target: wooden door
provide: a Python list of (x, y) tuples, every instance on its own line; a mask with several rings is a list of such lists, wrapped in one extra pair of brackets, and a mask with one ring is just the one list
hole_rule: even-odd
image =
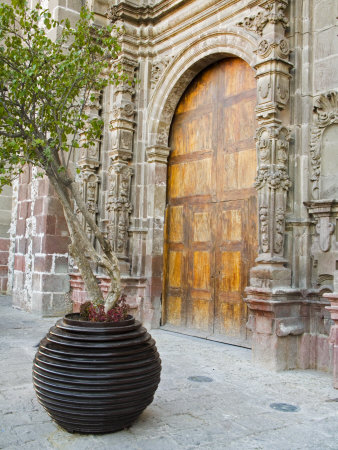
[(254, 147), (256, 91), (254, 72), (245, 62), (237, 58), (229, 58), (210, 66), (195, 78), (183, 96), (178, 106), (173, 120), (171, 134), (171, 153), (168, 170), (168, 203), (166, 216), (165, 237), (162, 323), (168, 328), (196, 335), (208, 336), (220, 340), (241, 343), (248, 340), (246, 327), (247, 309), (243, 299), (244, 290), (248, 283), (248, 275), (257, 253), (257, 197), (253, 184), (256, 171), (256, 151)]

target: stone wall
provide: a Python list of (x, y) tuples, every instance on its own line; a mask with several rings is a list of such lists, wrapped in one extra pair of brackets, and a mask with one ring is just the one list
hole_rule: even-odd
[(12, 189), (6, 185), (0, 195), (0, 293), (6, 293), (7, 289), (8, 275), (8, 262), (10, 241), (9, 238), (10, 237), (9, 232), (11, 220), (12, 198)]
[(69, 288), (68, 261), (68, 250), (69, 240), (67, 228), (61, 205), (55, 196), (48, 180), (36, 176), (36, 170), (27, 167), (20, 177), (16, 203), (17, 214), (15, 227), (11, 228), (11, 239), (13, 243), (13, 251), (14, 263), (12, 292), (13, 296), (13, 306), (27, 310), (37, 312), (44, 316), (62, 315), (71, 308), (68, 298)]

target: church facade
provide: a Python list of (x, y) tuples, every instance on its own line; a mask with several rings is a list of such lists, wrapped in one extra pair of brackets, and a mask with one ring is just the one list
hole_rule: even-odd
[[(98, 24), (111, 22), (122, 28), (120, 68), (138, 81), (132, 86), (123, 83), (97, 95), (90, 114), (103, 116), (105, 124), (102, 139), (93, 150), (82, 152), (77, 164), (82, 168), (83, 191), (88, 209), (111, 241), (120, 261), (123, 285), (135, 314), (148, 325), (252, 348), (254, 361), (274, 369), (310, 368), (333, 371), (338, 388), (338, 329), (335, 305), (338, 297), (338, 154), (338, 51), (336, 21), (338, 7), (335, 0), (117, 0), (113, 2), (92, 1)], [(11, 219), (8, 214), (10, 193), (1, 199), (6, 218), (1, 241), (2, 261), (8, 260), (8, 269), (1, 272), (2, 288), (12, 292), (14, 305), (46, 315), (58, 315), (72, 308), (76, 310), (85, 298), (82, 282), (69, 257), (67, 229), (60, 207), (47, 180), (34, 178), (34, 170), (28, 169), (13, 188), (13, 205)], [(49, 1), (55, 17), (76, 20), (80, 1)], [(109, 282), (103, 273), (97, 273), (103, 291)]]

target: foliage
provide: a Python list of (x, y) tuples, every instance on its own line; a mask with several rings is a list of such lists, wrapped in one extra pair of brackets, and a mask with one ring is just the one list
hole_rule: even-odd
[(80, 310), (80, 319), (95, 322), (118, 322), (126, 319), (129, 313), (130, 309), (129, 305), (126, 302), (126, 296), (124, 293), (119, 299), (113, 308), (106, 312), (103, 305), (96, 305), (92, 302), (88, 301), (81, 305)]
[[(95, 278), (92, 267), (97, 264), (106, 270), (112, 281), (105, 303), (106, 310), (116, 302), (120, 295), (120, 278), (118, 260), (112, 251), (111, 246), (88, 211), (72, 167), (72, 160), (76, 161), (81, 153), (96, 145), (101, 136), (103, 123), (102, 119), (89, 111), (105, 87), (111, 83), (129, 82), (116, 61), (120, 50), (118, 42), (119, 30), (113, 26), (94, 26), (94, 16), (86, 7), (82, 7), (77, 23), (72, 25), (68, 19), (59, 22), (53, 19), (49, 10), (43, 9), (39, 2), (32, 10), (24, 0), (11, 0), (11, 4), (0, 3), (0, 188), (13, 181), (28, 163), (40, 169), (39, 174), (47, 175), (63, 207), (72, 243), (70, 250), (79, 268), (88, 294), (103, 304), (103, 297)], [(83, 216), (96, 241), (93, 245), (74, 211), (74, 205)]]
[[(95, 101), (94, 91), (99, 92), (110, 83), (119, 82), (120, 78), (117, 72), (109, 70), (102, 76), (104, 70), (109, 68), (112, 60), (116, 58), (120, 49), (116, 37), (112, 36), (113, 27), (108, 26), (99, 28), (93, 25), (93, 14), (83, 6), (78, 21), (72, 28), (68, 19), (60, 22), (53, 19), (49, 11), (43, 9), (39, 3), (31, 11), (24, 2), (13, 2), (12, 5), (0, 3), (0, 86), (0, 135), (2, 139), (0, 158), (0, 185), (9, 184), (24, 163), (29, 162), (45, 170), (62, 171), (68, 166), (73, 151), (79, 147), (86, 148), (91, 146), (100, 138), (102, 127), (102, 119), (89, 117), (86, 107), (90, 101)], [(53, 40), (53, 32), (58, 36)], [(63, 152), (68, 153), (67, 159)]]

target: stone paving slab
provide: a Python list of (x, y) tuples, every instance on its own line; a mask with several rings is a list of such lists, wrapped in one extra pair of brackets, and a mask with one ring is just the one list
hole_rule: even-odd
[[(110, 449), (129, 450), (166, 450), (187, 449), (220, 450), (227, 449), (284, 450), (311, 449), (315, 450), (338, 449), (338, 390), (333, 389), (331, 375), (314, 371), (294, 371), (274, 373), (252, 365), (250, 350), (159, 330), (152, 330), (151, 334), (156, 340), (163, 364), (162, 379), (153, 402), (130, 429), (107, 435), (88, 435), (70, 434), (55, 425), (36, 400), (31, 379), (31, 367), (37, 345), (57, 319), (41, 319), (34, 315), (11, 308), (9, 297), (0, 295), (0, 449), (22, 450), (53, 449), (82, 450)], [(281, 411), (270, 408), (273, 403), (291, 404), (297, 408), (295, 412)], [(208, 382), (195, 381), (189, 377), (207, 377), (213, 380)]]

